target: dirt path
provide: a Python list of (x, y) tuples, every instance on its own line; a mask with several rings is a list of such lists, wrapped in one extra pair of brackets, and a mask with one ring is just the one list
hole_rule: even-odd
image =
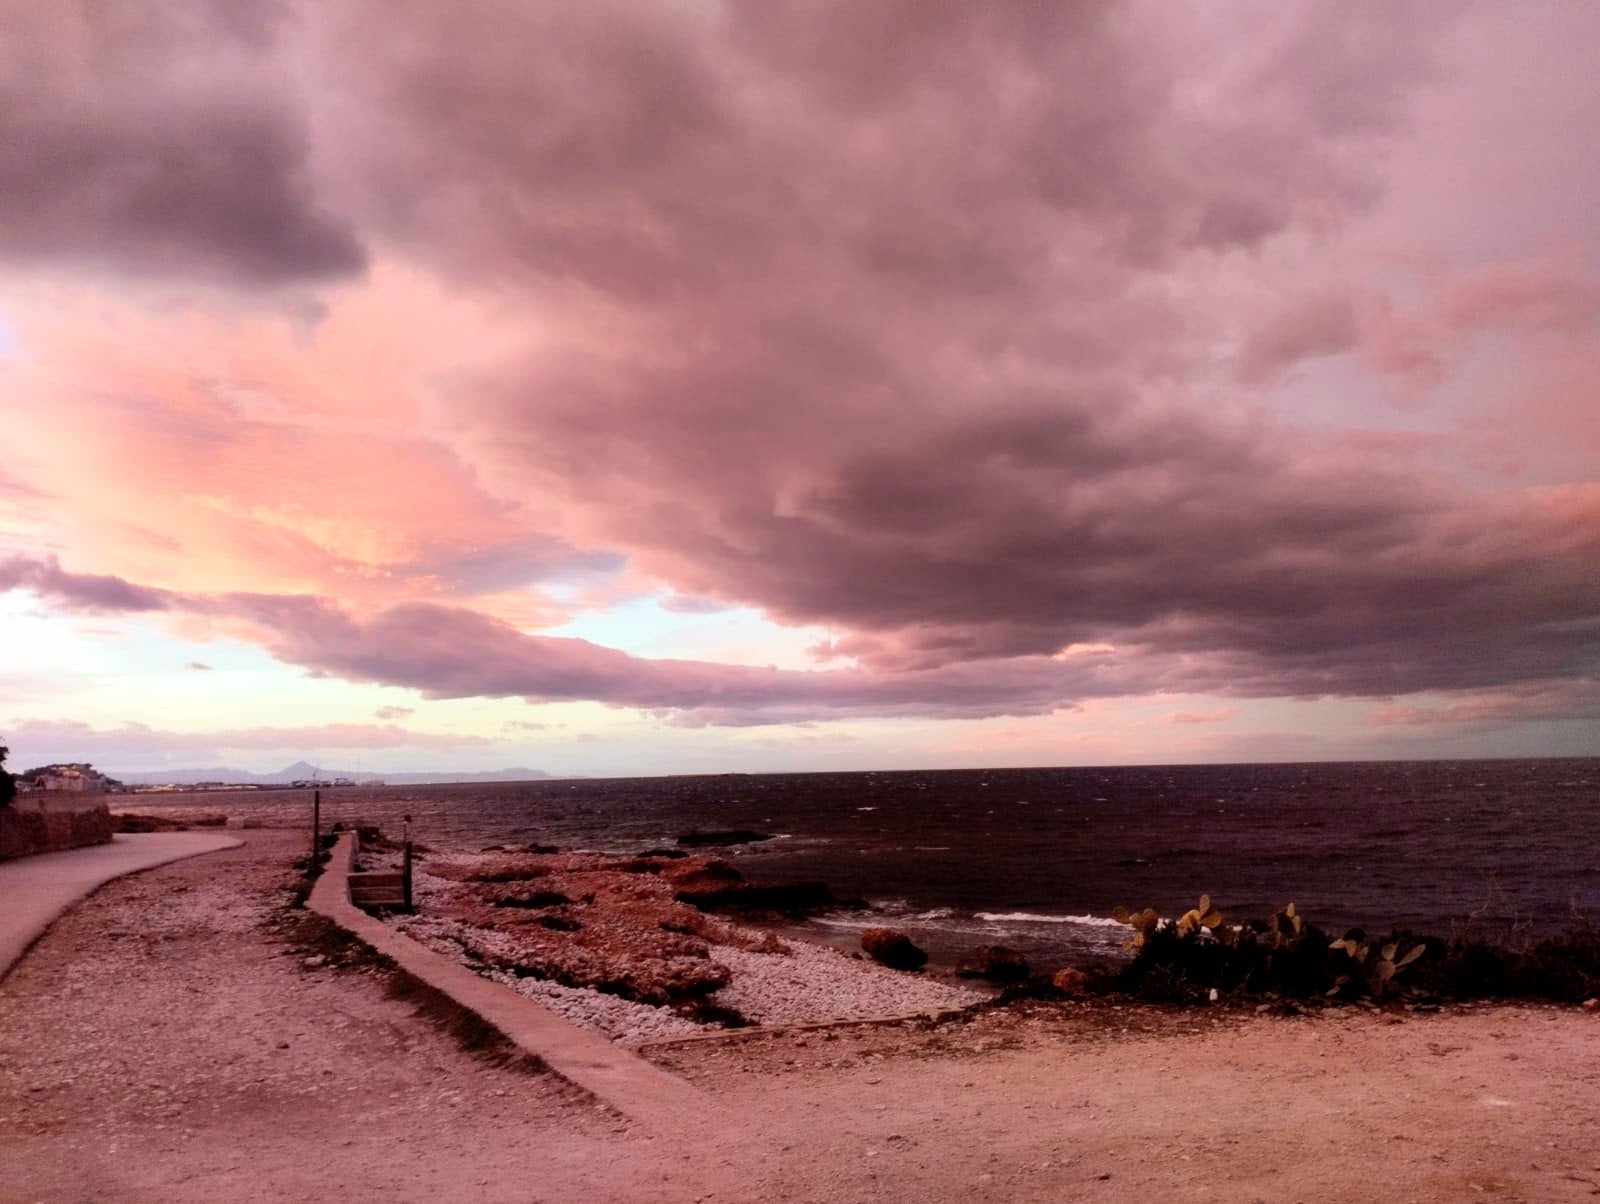
[(285, 932), (265, 925), (282, 899), (299, 837), (251, 831), (249, 845), (113, 883), (62, 920), (0, 987), (0, 1201), (392, 1200), (579, 1201), (1057, 1201), (1595, 1200), (1600, 1188), (1600, 1018), (1577, 1011), (1512, 1007), (1406, 1019), (1351, 1013), (1285, 1020), (1221, 1015), (1045, 1008), (932, 1030), (848, 1030), (657, 1049), (654, 1058), (728, 1100), (743, 1126), (676, 1147), (630, 1127), (555, 1079), (487, 1066), (385, 992), (381, 974), (307, 966)]
[(1404, 1018), (1345, 1011), (1294, 1019), (1046, 1005), (927, 1032), (854, 1030), (658, 1052), (660, 1061), (725, 1096), (732, 1112), (754, 1113), (780, 1099), (788, 1116), (788, 1159), (772, 1168), (768, 1199), (934, 1201), (1350, 1201), (1592, 1201), (1600, 1194), (1600, 1020), (1572, 1009), (1500, 1008)]
[(130, 1201), (467, 1198), (493, 1200), (561, 1199), (604, 1161), (621, 1125), (556, 1079), (494, 1068), (467, 1054), (409, 1006), (388, 997), (377, 975), (307, 967), (285, 934), (263, 924), (284, 901), (300, 836), (250, 831), (248, 845), (113, 882), (62, 919), (0, 987), (0, 1200)]

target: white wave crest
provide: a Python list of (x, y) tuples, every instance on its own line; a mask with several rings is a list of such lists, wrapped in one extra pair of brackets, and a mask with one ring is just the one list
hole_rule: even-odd
[(1101, 927), (1127, 927), (1123, 923), (1109, 917), (1086, 915), (1047, 915), (1023, 912), (1000, 913), (986, 912), (974, 913), (977, 919), (993, 923), (1027, 923), (1074, 924)]

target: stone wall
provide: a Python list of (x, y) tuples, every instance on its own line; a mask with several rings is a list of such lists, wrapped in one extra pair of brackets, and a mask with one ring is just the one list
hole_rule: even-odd
[(19, 795), (10, 806), (0, 806), (0, 861), (31, 854), (110, 842), (112, 838), (112, 821), (105, 796), (57, 794)]

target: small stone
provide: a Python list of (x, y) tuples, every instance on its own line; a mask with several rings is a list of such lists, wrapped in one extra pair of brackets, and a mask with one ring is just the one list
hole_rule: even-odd
[(1581, 1006), (1585, 1011), (1594, 1012), (1600, 1009), (1600, 998), (1595, 998), (1591, 997), (1583, 1002)]

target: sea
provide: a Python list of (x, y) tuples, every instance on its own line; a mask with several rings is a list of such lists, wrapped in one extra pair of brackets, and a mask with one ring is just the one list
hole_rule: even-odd
[[(898, 926), (947, 966), (986, 942), (1011, 945), (1042, 965), (1118, 959), (1131, 932), (1110, 915), (1118, 904), (1177, 916), (1207, 894), (1230, 922), (1265, 916), (1289, 903), (1322, 927), (1522, 939), (1600, 919), (1600, 758), (1058, 768), (688, 776), (322, 789), (321, 822), (371, 822), (437, 849), (459, 851), (533, 843), (621, 852), (673, 846), (684, 833), (745, 828), (771, 837), (721, 851), (753, 882), (824, 881), (838, 897), (866, 903), (808, 920), (807, 936), (849, 949), (868, 925)], [(310, 823), (311, 791), (144, 794), (117, 800), (118, 810), (219, 813), (272, 826)]]

